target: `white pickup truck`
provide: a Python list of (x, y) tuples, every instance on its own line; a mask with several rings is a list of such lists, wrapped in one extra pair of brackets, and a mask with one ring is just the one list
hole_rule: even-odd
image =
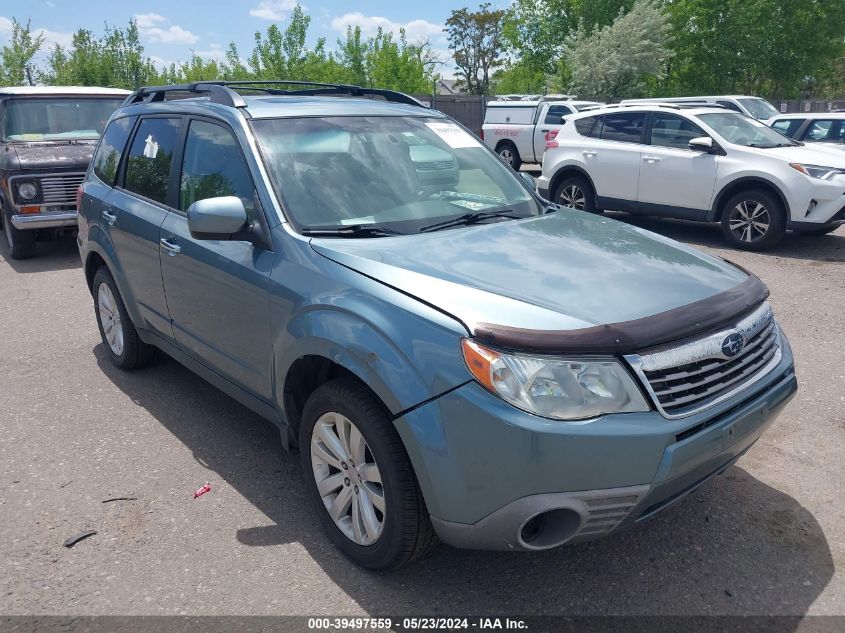
[(594, 101), (577, 101), (572, 99), (563, 101), (530, 101), (518, 100), (492, 101), (487, 103), (485, 118), (482, 130), (482, 138), (486, 144), (503, 158), (514, 170), (518, 170), (524, 162), (541, 164), (547, 141), (555, 136), (564, 124), (563, 117), (587, 109), (604, 105)]

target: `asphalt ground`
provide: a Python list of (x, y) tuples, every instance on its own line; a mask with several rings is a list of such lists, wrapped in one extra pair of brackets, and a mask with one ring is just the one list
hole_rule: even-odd
[[(534, 554), (461, 551), (441, 545), (430, 557), (395, 573), (372, 573), (353, 566), (329, 544), (305, 498), (297, 458), (282, 451), (275, 428), (170, 359), (142, 371), (126, 373), (111, 367), (99, 336), (73, 239), (40, 244), (37, 260), (10, 261), (4, 238), (0, 246), (0, 614), (310, 614), (341, 615), (364, 614), (845, 614), (845, 326), (845, 228), (825, 237), (793, 237), (772, 253), (754, 254), (724, 249), (717, 226), (618, 216), (728, 258), (755, 272), (770, 286), (772, 305), (794, 349), (801, 390), (777, 422), (739, 463), (657, 517), (633, 529), (595, 542)], [(65, 539), (89, 528), (98, 532), (68, 550)], [(213, 490), (194, 501), (193, 492), (207, 482)], [(136, 499), (104, 503), (111, 496)]]

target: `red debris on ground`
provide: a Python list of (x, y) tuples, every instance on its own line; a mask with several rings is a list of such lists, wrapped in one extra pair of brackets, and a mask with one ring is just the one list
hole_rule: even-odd
[(211, 486), (207, 483), (195, 492), (193, 498), (195, 499), (205, 494), (206, 493), (211, 491)]

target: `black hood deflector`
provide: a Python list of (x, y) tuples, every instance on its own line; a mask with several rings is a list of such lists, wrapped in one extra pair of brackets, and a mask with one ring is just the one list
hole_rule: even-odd
[(695, 336), (731, 323), (763, 302), (769, 295), (768, 289), (759, 278), (751, 274), (747, 279), (735, 287), (710, 297), (651, 316), (633, 320), (572, 330), (555, 331), (514, 328), (481, 323), (476, 326), (473, 333), (477, 340), (508, 349), (549, 353), (628, 353)]

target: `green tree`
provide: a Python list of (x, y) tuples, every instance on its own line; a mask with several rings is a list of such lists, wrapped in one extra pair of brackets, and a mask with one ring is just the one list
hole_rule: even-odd
[(7, 85), (20, 85), (25, 84), (34, 85), (38, 76), (33, 60), (43, 44), (44, 38), (43, 34), (33, 35), (29, 19), (25, 25), (12, 18), (12, 30), (9, 43), (0, 49), (0, 83)]
[(492, 89), (495, 94), (540, 94), (545, 92), (549, 86), (549, 78), (542, 69), (538, 69), (525, 60), (521, 59), (515, 62), (507, 64), (505, 67), (494, 73)]
[(658, 81), (664, 77), (666, 61), (672, 53), (665, 47), (669, 29), (668, 18), (654, 0), (638, 0), (628, 13), (623, 13), (610, 25), (589, 31), (583, 24), (565, 40), (564, 51), (568, 68), (571, 73), (568, 83), (570, 89), (582, 96), (597, 96), (609, 101), (625, 96), (636, 96), (644, 91), (649, 76)]
[(452, 50), (459, 80), (471, 94), (488, 94), (493, 71), (503, 64), (503, 50), (505, 44), (502, 33), (505, 10), (490, 10), (491, 4), (487, 2), (479, 5), (478, 10), (473, 12), (465, 8), (453, 11), (446, 23), (446, 30), (450, 50)]
[(845, 1), (836, 0), (674, 0), (666, 5), (671, 20), (675, 53), (665, 87), (669, 92), (678, 94), (735, 93), (763, 94), (776, 97), (796, 97), (806, 77), (824, 77), (830, 75), (836, 59), (845, 53)]

